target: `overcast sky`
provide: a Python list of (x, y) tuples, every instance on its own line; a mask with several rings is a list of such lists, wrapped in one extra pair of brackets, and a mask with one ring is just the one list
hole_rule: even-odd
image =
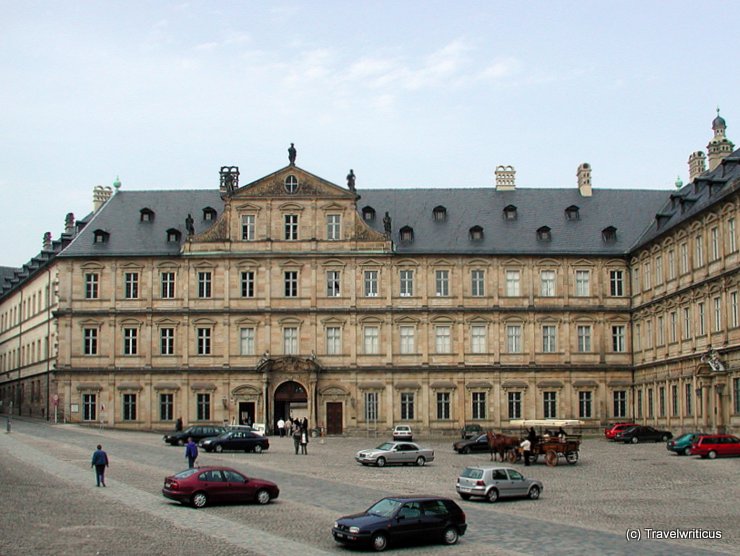
[(686, 182), (688, 154), (706, 147), (717, 105), (728, 124), (728, 137), (740, 144), (740, 71), (738, 64), (740, 2), (653, 1), (621, 2), (377, 1), (68, 1), (0, 0), (0, 201), (2, 205), (0, 266), (20, 266), (40, 250), (44, 231), (59, 237), (67, 211), (81, 218), (91, 210), (94, 185), (111, 185), (118, 175), (126, 189), (216, 188), (221, 165), (239, 165), (242, 185), (286, 166), (289, 142), (296, 143), (298, 166), (343, 186), (348, 169), (354, 169), (358, 188), (492, 187), (497, 164), (515, 165), (517, 187), (575, 187), (577, 165), (590, 162), (594, 188), (672, 188), (678, 174)]

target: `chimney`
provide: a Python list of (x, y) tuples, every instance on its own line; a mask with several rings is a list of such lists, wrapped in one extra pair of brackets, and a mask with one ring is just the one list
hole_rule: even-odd
[(695, 178), (702, 174), (706, 171), (706, 155), (701, 151), (696, 151), (690, 155), (688, 162), (689, 168), (689, 181), (693, 182)]
[(74, 214), (70, 212), (66, 214), (65, 221), (65, 229), (64, 233), (69, 236), (73, 236), (75, 231), (75, 227), (74, 223), (75, 221)]
[(496, 167), (495, 173), (496, 191), (511, 191), (515, 190), (515, 174), (516, 172), (513, 166), (509, 165), (506, 166), (500, 165)]
[(52, 241), (52, 236), (51, 232), (46, 232), (43, 236), (43, 244), (42, 251), (47, 252), (49, 252), (53, 250)]
[(579, 193), (584, 197), (592, 197), (591, 178), (591, 166), (587, 163), (582, 163), (577, 170), (577, 178)]
[(112, 191), (111, 187), (105, 187), (98, 185), (93, 190), (93, 211), (97, 212), (103, 205), (112, 195)]

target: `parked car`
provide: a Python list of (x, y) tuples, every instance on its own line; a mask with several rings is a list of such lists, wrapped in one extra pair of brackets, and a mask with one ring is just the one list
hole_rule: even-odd
[(614, 438), (615, 442), (636, 443), (643, 441), (666, 442), (674, 437), (670, 431), (659, 430), (649, 426), (644, 426), (638, 425), (629, 428), (617, 434)]
[(374, 464), (381, 468), (387, 464), (405, 464), (414, 463), (419, 466), (424, 466), (425, 464), (434, 460), (434, 450), (426, 448), (420, 448), (416, 443), (406, 442), (385, 442), (374, 449), (358, 451), (355, 457), (356, 461), (364, 465)]
[(172, 445), (185, 445), (190, 437), (197, 443), (204, 438), (216, 436), (226, 432), (226, 428), (222, 426), (192, 426), (182, 431), (164, 435), (163, 440)]
[(411, 427), (407, 425), (396, 425), (393, 430), (392, 437), (393, 435), (393, 440), (405, 440), (409, 441), (413, 440), (413, 436)]
[(465, 468), (457, 479), (456, 490), (462, 499), (467, 500), (472, 497), (484, 497), (490, 502), (494, 502), (500, 498), (513, 497), (527, 497), (533, 500), (538, 499), (543, 489), (543, 484), (540, 480), (526, 478), (518, 471), (509, 467), (493, 466), (472, 466)]
[(737, 436), (725, 434), (715, 434), (713, 435), (701, 435), (691, 446), (690, 451), (691, 455), (698, 455), (704, 458), (714, 459), (719, 456), (740, 456), (740, 440)]
[(438, 539), (445, 544), (454, 545), (460, 536), (464, 535), (467, 527), (465, 512), (451, 499), (434, 496), (401, 496), (381, 499), (363, 512), (340, 518), (334, 524), (332, 531), (335, 541), (349, 545), (370, 545), (375, 551), (383, 551), (390, 543), (401, 542), (427, 541)]
[(205, 438), (198, 443), (206, 452), (240, 451), (260, 453), (264, 450), (269, 449), (269, 439), (254, 432), (241, 430), (230, 430), (216, 437)]
[(637, 423), (627, 422), (623, 422), (621, 423), (617, 423), (608, 428), (605, 429), (604, 433), (607, 440), (614, 440), (614, 438), (618, 433), (622, 432), (627, 429), (637, 425)]
[(165, 497), (198, 508), (217, 502), (236, 502), (253, 501), (259, 504), (265, 504), (279, 496), (279, 488), (274, 482), (247, 476), (240, 472), (228, 467), (210, 466), (186, 470), (165, 478), (162, 493)]
[(254, 427), (255, 426), (243, 425), (228, 425), (226, 428), (227, 431), (243, 431), (252, 432), (256, 434), (264, 436), (264, 429), (261, 430)]
[(690, 453), (691, 446), (701, 435), (701, 433), (691, 432), (693, 433), (686, 433), (672, 440), (669, 440), (666, 444), (667, 449), (679, 455), (689, 455)]
[(479, 436), (483, 432), (482, 427), (478, 424), (467, 424), (462, 428), (461, 435), (461, 439), (468, 439)]
[(456, 441), (453, 445), (453, 449), (460, 454), (467, 454), (473, 452), (485, 452), (489, 451), (488, 440), (486, 434), (482, 434), (477, 437), (465, 440)]

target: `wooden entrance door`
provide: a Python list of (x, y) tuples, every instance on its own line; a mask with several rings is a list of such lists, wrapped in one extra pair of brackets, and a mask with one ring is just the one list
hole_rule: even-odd
[(342, 402), (327, 402), (326, 406), (327, 416), (327, 426), (326, 433), (329, 435), (337, 435), (342, 434), (343, 430), (342, 426), (343, 422), (343, 406)]

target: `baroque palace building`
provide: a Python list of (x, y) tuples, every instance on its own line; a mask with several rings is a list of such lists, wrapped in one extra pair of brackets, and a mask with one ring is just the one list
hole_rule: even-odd
[(468, 189), (358, 189), (352, 170), (342, 187), (298, 167), (292, 145), (287, 167), (242, 186), (238, 167), (222, 167), (218, 190), (147, 191), (95, 188), (94, 212), (77, 222), (68, 214), (64, 235), (54, 243), (47, 234), (42, 253), (21, 269), (0, 268), (0, 392), (3, 412), (125, 428), (168, 429), (179, 416), (188, 423), (263, 422), (271, 429), (279, 417), (304, 417), (330, 434), (386, 430), (402, 421), (422, 433), (452, 432), (473, 421), (487, 428), (508, 429), (513, 419), (580, 418), (589, 428), (628, 419), (678, 430), (740, 430), (740, 327), (738, 323), (739, 264), (737, 219), (740, 212), (740, 153), (725, 136), (725, 121), (717, 115), (708, 151), (690, 155), (691, 182), (672, 191), (592, 189), (590, 165), (580, 164), (573, 188), (517, 188), (513, 167), (498, 166), (494, 186)]

